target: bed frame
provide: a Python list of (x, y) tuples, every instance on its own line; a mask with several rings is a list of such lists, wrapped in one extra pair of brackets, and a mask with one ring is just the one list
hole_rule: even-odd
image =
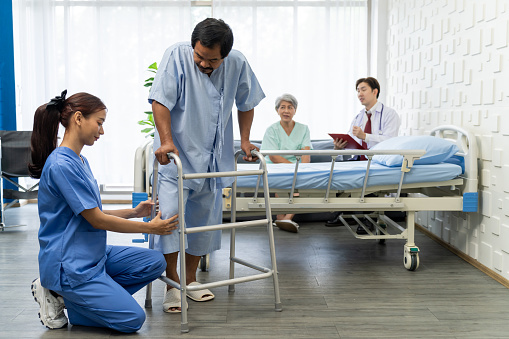
[[(406, 239), (404, 247), (404, 266), (410, 271), (416, 270), (419, 265), (419, 248), (414, 244), (415, 224), (415, 211), (451, 211), (476, 212), (478, 208), (478, 199), (477, 148), (475, 136), (466, 130), (453, 126), (440, 126), (431, 131), (430, 135), (448, 140), (456, 144), (460, 150), (456, 155), (463, 156), (465, 168), (463, 176), (448, 181), (407, 184), (403, 184), (404, 175), (411, 171), (415, 160), (424, 154), (424, 150), (390, 151), (379, 150), (375, 151), (343, 151), (260, 151), (264, 155), (295, 155), (298, 159), (295, 165), (292, 189), (286, 190), (270, 189), (270, 193), (277, 193), (278, 197), (270, 197), (270, 207), (274, 214), (290, 213), (294, 214), (303, 213), (346, 211), (351, 212), (374, 211), (368, 214), (353, 214), (340, 216), (340, 220), (354, 237), (360, 239), (374, 239), (381, 243), (389, 239)], [(258, 195), (260, 179), (256, 187), (237, 187), (237, 181), (229, 188), (224, 190), (223, 211), (226, 216), (233, 210), (231, 222), (235, 222), (236, 216), (253, 216), (265, 214), (265, 201)], [(346, 154), (364, 154), (368, 159), (363, 188), (349, 190), (332, 190), (331, 183), (336, 156)], [(301, 155), (331, 155), (331, 168), (328, 187), (324, 190), (302, 190), (295, 187), (299, 164)], [(401, 154), (404, 158), (401, 168), (401, 178), (399, 185), (374, 186), (368, 187), (367, 183), (372, 157), (377, 154)], [(383, 213), (388, 211), (397, 211), (406, 212), (406, 228), (395, 222)], [(367, 235), (357, 235), (355, 230), (359, 224), (366, 230)], [(362, 216), (375, 228), (373, 232), (361, 221)], [(356, 225), (350, 226), (345, 219), (350, 218), (356, 221)], [(409, 195), (401, 196), (401, 192)], [(241, 155), (237, 153), (236, 160)]]
[[(436, 127), (431, 131), (430, 135), (448, 140), (456, 144), (461, 151), (456, 154), (464, 158), (465, 171), (463, 175), (452, 180), (411, 184), (402, 184), (404, 175), (412, 170), (413, 162), (425, 153), (421, 150), (399, 151), (351, 151), (318, 150), (300, 151), (262, 151), (263, 155), (295, 155), (299, 160), (302, 155), (326, 155), (331, 157), (331, 175), (337, 155), (351, 155), (364, 154), (369, 158), (363, 188), (348, 190), (333, 190), (330, 185), (333, 177), (329, 178), (329, 186), (324, 190), (303, 190), (295, 187), (299, 161), (295, 164), (293, 186), (290, 190), (270, 189), (270, 193), (278, 193), (278, 198), (270, 197), (270, 206), (273, 214), (294, 213), (309, 213), (347, 211), (374, 211), (369, 214), (350, 214), (341, 216), (340, 219), (350, 233), (357, 239), (374, 239), (383, 244), (388, 239), (406, 239), (404, 247), (404, 266), (409, 270), (416, 270), (419, 265), (419, 248), (414, 244), (415, 222), (415, 212), (424, 211), (447, 211), (478, 212), (478, 177), (477, 162), (478, 152), (475, 135), (459, 127), (449, 125)], [(231, 216), (234, 223), (237, 216), (257, 216), (264, 215), (266, 210), (265, 201), (258, 195), (259, 187), (237, 187), (236, 181), (232, 187), (223, 190), (223, 217)], [(377, 154), (400, 154), (405, 157), (401, 168), (401, 179), (399, 185), (367, 186), (367, 180), (372, 157)], [(135, 161), (135, 192), (145, 192), (151, 197), (150, 176), (152, 172), (153, 155), (151, 142), (147, 142), (137, 150)], [(386, 211), (396, 211), (407, 212), (406, 228), (395, 222), (385, 215)], [(358, 224), (368, 231), (366, 235), (358, 235), (355, 231)], [(373, 233), (361, 220), (363, 216), (375, 227)], [(209, 262), (204, 257), (199, 267), (204, 271), (208, 269)], [(345, 221), (350, 218), (355, 220), (357, 225), (351, 226)], [(236, 159), (242, 154), (237, 152)], [(407, 196), (400, 195), (408, 192)]]

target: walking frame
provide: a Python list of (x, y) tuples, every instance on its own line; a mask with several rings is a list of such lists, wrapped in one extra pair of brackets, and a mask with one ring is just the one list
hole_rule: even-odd
[[(259, 170), (183, 174), (181, 159), (175, 153), (168, 153), (168, 159), (175, 161), (178, 173), (178, 200), (180, 264), (180, 281), (186, 282), (185, 235), (195, 233), (219, 230), (230, 230), (230, 256), (229, 279), (192, 286), (175, 282), (165, 276), (158, 277), (165, 283), (181, 291), (181, 332), (185, 333), (189, 332), (187, 313), (187, 291), (195, 291), (229, 285), (228, 292), (235, 292), (235, 284), (273, 277), (275, 304), (275, 311), (282, 311), (282, 305), (280, 299), (274, 240), (266, 163), (264, 157), (258, 152), (253, 149), (252, 154), (260, 159), (260, 166)], [(231, 223), (186, 228), (185, 221), (185, 207), (183, 203), (184, 191), (183, 181), (189, 179), (227, 177), (235, 177), (232, 187), (232, 196), (236, 197), (236, 184), (238, 176), (256, 175), (262, 176), (265, 201), (266, 219), (236, 222), (236, 199), (232, 199)], [(264, 224), (267, 228), (270, 249), (271, 267), (267, 268), (249, 262), (236, 256), (235, 244), (236, 228), (263, 226)], [(235, 277), (235, 264), (240, 264), (263, 273), (259, 273), (241, 277)], [(157, 183), (158, 177), (158, 163), (156, 158), (153, 169), (153, 189), (152, 196), (153, 202), (157, 201), (158, 187)], [(152, 308), (152, 285), (148, 284), (146, 292), (145, 308)], [(152, 233), (149, 238), (149, 248), (154, 249), (154, 236)], [(235, 154), (235, 163), (244, 152), (240, 151)], [(155, 204), (151, 216), (152, 220), (157, 214)]]

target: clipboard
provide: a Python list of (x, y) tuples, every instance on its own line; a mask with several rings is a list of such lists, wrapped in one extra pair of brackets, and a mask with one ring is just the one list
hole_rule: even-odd
[(360, 144), (348, 134), (341, 134), (329, 133), (329, 134), (334, 140), (339, 139), (346, 140), (347, 144), (345, 145), (345, 149), (358, 149), (363, 150), (368, 148), (364, 147)]

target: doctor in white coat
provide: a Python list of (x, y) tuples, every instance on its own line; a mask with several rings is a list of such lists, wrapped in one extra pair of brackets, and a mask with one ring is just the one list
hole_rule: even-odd
[[(356, 85), (357, 95), (360, 102), (364, 107), (353, 120), (350, 127), (349, 134), (360, 144), (369, 149), (384, 140), (397, 136), (401, 122), (399, 116), (395, 110), (378, 101), (380, 90), (380, 84), (374, 77), (368, 77), (357, 80)], [(339, 150), (344, 148), (347, 142), (341, 139), (334, 139), (334, 149)], [(326, 226), (336, 226), (343, 225), (338, 216), (326, 222)], [(366, 158), (357, 156), (357, 160), (366, 160)], [(359, 228), (357, 232), (365, 232), (363, 228)]]
[[(395, 110), (378, 101), (380, 90), (379, 82), (374, 77), (368, 77), (357, 80), (356, 85), (357, 95), (359, 100), (364, 107), (353, 120), (350, 127), (349, 134), (360, 144), (366, 143), (368, 150), (380, 142), (387, 139), (397, 136), (401, 122), (399, 116)], [(346, 143), (340, 139), (335, 139), (335, 149), (343, 149)], [(367, 121), (371, 121), (370, 125)]]

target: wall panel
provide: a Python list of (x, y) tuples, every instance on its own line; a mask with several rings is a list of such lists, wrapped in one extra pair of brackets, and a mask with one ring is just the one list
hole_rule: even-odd
[(434, 127), (444, 124), (453, 124), (469, 129), (476, 135), (479, 151), (479, 193), (481, 198), (480, 211), (474, 214), (451, 212), (442, 213), (426, 212), (418, 213), (417, 222), (462, 251), (509, 280), (509, 150), (509, 89), (506, 85), (509, 73), (509, 0), (465, 0), (417, 1), (390, 0), (388, 8), (389, 21), (387, 54), (391, 64), (387, 72), (387, 102), (392, 104), (402, 117), (401, 135), (412, 135), (425, 134)]

